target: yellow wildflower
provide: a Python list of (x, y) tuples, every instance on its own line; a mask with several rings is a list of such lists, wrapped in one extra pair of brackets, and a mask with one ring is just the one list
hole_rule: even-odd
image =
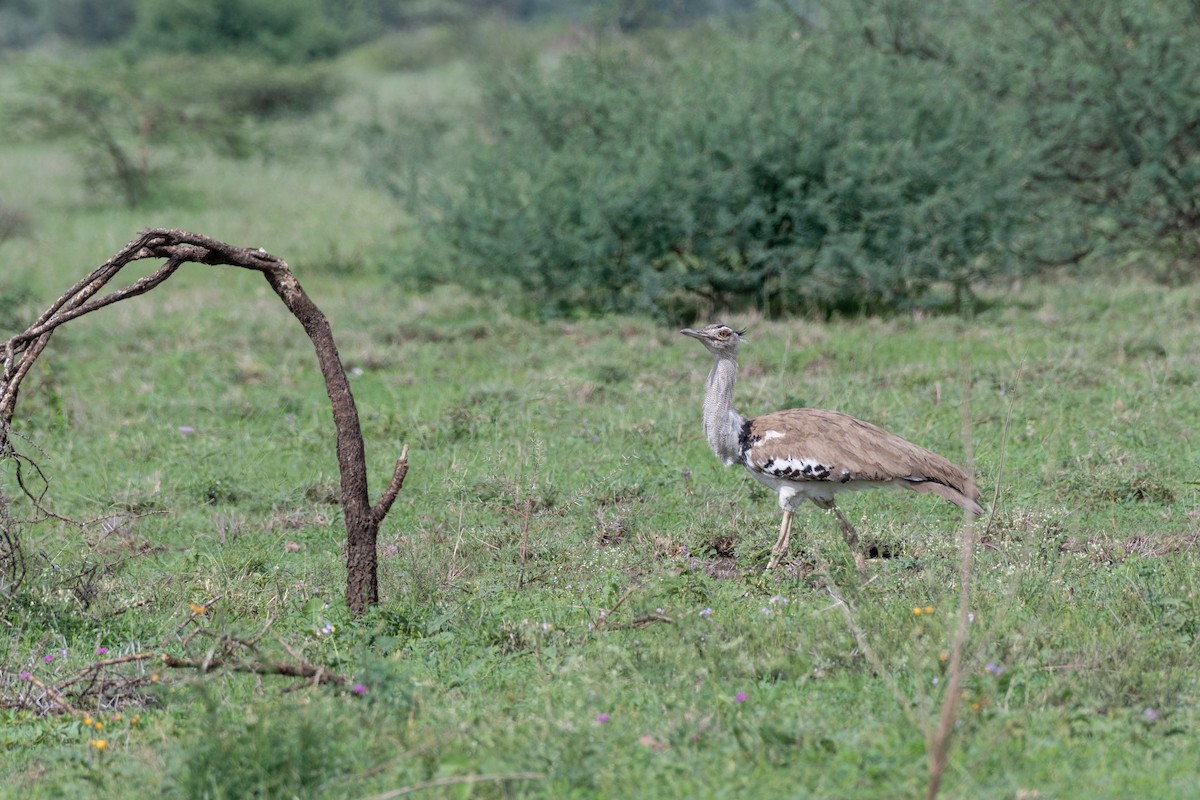
[(93, 739), (89, 741), (89, 744), (97, 750), (100, 751), (105, 749), (107, 745), (106, 740), (102, 739)]
[(194, 603), (189, 603), (188, 607), (192, 614), (199, 616), (205, 615), (207, 610), (205, 606), (200, 604)]

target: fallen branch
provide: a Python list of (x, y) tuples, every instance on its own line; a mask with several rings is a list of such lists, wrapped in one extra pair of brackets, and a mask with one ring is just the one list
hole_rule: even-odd
[(159, 657), (159, 652), (147, 651), (128, 655), (99, 660), (80, 670), (71, 677), (57, 684), (58, 690), (64, 692), (71, 687), (85, 680), (94, 680), (97, 675), (109, 668), (124, 664), (145, 661)]
[(329, 671), (324, 667), (304, 662), (296, 664), (276, 661), (249, 661), (229, 660), (217, 657), (199, 659), (176, 656), (164, 653), (160, 656), (163, 666), (170, 668), (193, 668), (205, 673), (222, 668), (237, 672), (243, 672), (261, 675), (276, 675), (299, 678), (312, 679), (315, 684), (330, 684), (345, 685), (349, 679)]
[[(346, 686), (350, 680), (321, 664), (313, 664), (282, 639), (275, 639), (287, 658), (264, 656), (260, 650), (260, 643), (272, 626), (273, 619), (249, 640), (198, 625), (179, 641), (136, 652), (101, 658), (60, 680), (43, 680), (29, 670), (6, 680), (0, 671), (0, 689), (7, 690), (13, 686), (12, 678), (19, 678), (18, 686), (34, 687), (37, 691), (0, 692), (0, 707), (16, 708), (43, 713), (54, 711), (80, 717), (102, 708), (145, 704), (150, 700), (146, 689), (159, 682), (162, 669), (196, 670), (204, 675), (219, 670), (260, 675), (274, 675), (301, 679), (311, 686), (324, 685)], [(211, 643), (202, 656), (171, 652), (167, 648), (187, 648), (196, 637), (206, 637)], [(202, 618), (202, 614), (192, 613), (179, 629)]]

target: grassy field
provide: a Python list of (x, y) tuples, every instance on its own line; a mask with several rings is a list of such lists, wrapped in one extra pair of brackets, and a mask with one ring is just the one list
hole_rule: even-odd
[[(0, 289), (7, 337), (147, 225), (178, 226), (285, 257), (330, 319), (360, 407), (376, 496), (404, 442), (412, 449), (409, 478), (380, 538), (382, 605), (358, 621), (344, 607), (343, 541), (329, 408), (309, 341), (262, 281), (248, 272), (190, 265), (160, 289), (60, 329), (27, 384), (17, 415), (23, 446), (47, 475), (49, 508), (83, 527), (52, 519), (23, 530), (30, 571), (19, 594), (3, 599), (0, 797), (364, 797), (904, 797), (924, 794), (928, 739), (938, 716), (958, 601), (960, 517), (937, 499), (905, 493), (863, 493), (841, 504), (864, 538), (886, 551), (861, 585), (831, 517), (813, 508), (798, 515), (789, 568), (767, 578), (761, 573), (779, 521), (775, 499), (738, 471), (719, 467), (702, 438), (699, 406), (709, 358), (695, 342), (642, 317), (536, 322), (509, 315), (501, 301), (448, 288), (414, 294), (402, 276), (406, 214), (327, 147), (339, 128), (322, 118), (308, 147), (299, 129), (275, 131), (302, 144), (277, 159), (233, 162), (205, 155), (182, 168), (187, 191), (154, 210), (124, 210), (88, 200), (71, 157), (52, 142), (22, 142), (0, 151), (0, 194), (30, 215), (32, 235), (0, 243)], [(1100, 275), (995, 289), (975, 319), (727, 320), (750, 328), (736, 399), (744, 415), (802, 404), (860, 415), (960, 462), (965, 454), (961, 408), (967, 400), (975, 464), (988, 509), (975, 562), (964, 694), (943, 795), (957, 798), (1190, 797), (1199, 781), (1200, 445), (1200, 293), (1139, 282), (1136, 262)], [(99, 660), (159, 651), (203, 661), (220, 653), (224, 635), (255, 642), (260, 660), (321, 664), (349, 683), (314, 688), (292, 678), (131, 662), (111, 668), (130, 690), (76, 716), (27, 710), (45, 698), (24, 672), (51, 686)], [(421, 92), (404, 78), (359, 87), (345, 107)], [(11, 501), (18, 491), (7, 466), (2, 487)]]

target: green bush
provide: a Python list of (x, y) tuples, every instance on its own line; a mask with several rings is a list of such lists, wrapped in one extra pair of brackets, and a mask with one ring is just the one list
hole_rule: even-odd
[(1023, 44), (1004, 73), (1006, 85), (993, 87), (996, 94), (1019, 92), (1027, 126), (1039, 143), (1035, 169), (1041, 194), (1065, 209), (1070, 222), (1083, 230), (1083, 248), (1103, 246), (1112, 251), (1147, 250), (1168, 255), (1175, 269), (1162, 277), (1178, 280), (1200, 275), (1200, 7), (1191, 0), (1142, 0), (1047, 5), (1026, 0), (1014, 0), (1012, 20), (1020, 26), (997, 35)]
[(172, 161), (171, 176), (180, 174), (181, 156), (207, 147), (227, 155), (244, 156), (250, 154), (256, 120), (313, 112), (330, 104), (342, 87), (326, 64), (275, 65), (259, 60), (232, 57), (148, 56), (132, 64), (109, 53), (76, 61), (33, 60), (22, 66), (24, 94), (5, 113), (6, 128), (16, 136), (58, 138), (76, 145), (89, 188), (101, 195), (113, 195), (131, 208), (149, 203), (164, 186), (169, 174), (161, 165)]
[(29, 46), (45, 35), (43, 20), (36, 0), (10, 0), (0, 3), (0, 48), (19, 47)]
[(304, 62), (333, 56), (369, 33), (369, 19), (356, 13), (356, 6), (328, 0), (138, 0), (137, 21), (131, 40), (131, 53), (149, 51), (199, 54), (235, 52), (281, 62)]
[(756, 307), (770, 313), (869, 312), (920, 307), (963, 307), (977, 285), (1062, 264), (1112, 263), (1114, 256), (1135, 253), (1176, 280), (1191, 278), (1200, 262), (1200, 16), (1190, 0), (1103, 1), (1082, 6), (1010, 0), (984, 4), (868, 2), (824, 5), (819, 14), (737, 21), (740, 28), (601, 40), (568, 54), (555, 66), (490, 71), (476, 135), (446, 141), (451, 156), (430, 175), (388, 179), (413, 206), (424, 211), (427, 276), (508, 292), (545, 314), (641, 310), (680, 320), (728, 308)]
[(485, 98), (485, 131), (469, 145), (450, 184), (432, 198), (439, 214), (430, 242), (481, 283), (501, 279), (550, 312), (647, 310), (681, 320), (714, 308), (756, 306), (774, 312), (884, 309), (927, 302), (939, 285), (964, 295), (973, 281), (1014, 269), (1009, 241), (1020, 218), (1021, 144), (961, 76), (941, 63), (896, 57), (825, 33), (797, 36), (774, 26), (749, 36), (697, 33), (654, 47), (599, 47), (572, 54), (552, 73), (530, 66), (493, 80)]
[(135, 8), (136, 0), (41, 0), (42, 10), (52, 30), (67, 40), (88, 44), (105, 44), (119, 40), (128, 34), (134, 23), (136, 16)]
[(149, 197), (158, 169), (151, 150), (165, 145), (178, 134), (181, 120), (133, 78), (128, 66), (109, 61), (86, 64), (64, 61), (32, 61), (22, 72), (24, 95), (7, 111), (6, 126), (17, 135), (64, 139), (76, 146), (89, 188), (114, 195), (130, 207), (144, 203)]
[(327, 108), (341, 94), (343, 83), (328, 64), (278, 64), (259, 58), (219, 55), (200, 58), (193, 56), (153, 56), (138, 63), (137, 70), (143, 82), (151, 85), (158, 94), (174, 99), (177, 108), (188, 109), (192, 118), (201, 119), (210, 127), (237, 128), (245, 119), (261, 120), (310, 114)]

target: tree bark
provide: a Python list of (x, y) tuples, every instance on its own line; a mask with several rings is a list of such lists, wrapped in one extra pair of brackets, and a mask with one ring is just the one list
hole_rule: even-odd
[[(279, 298), (300, 323), (313, 344), (331, 404), (336, 436), (336, 453), (341, 479), (341, 499), (347, 534), (347, 572), (346, 601), (354, 617), (361, 616), (368, 606), (379, 603), (376, 542), (378, 531), (402, 487), (408, 468), (407, 446), (403, 447), (386, 490), (373, 506), (369, 500), (365, 453), (358, 412), (327, 318), (305, 292), (285, 261), (259, 248), (241, 248), (201, 235), (179, 230), (155, 228), (146, 231), (60, 297), (30, 328), (8, 340), (3, 349), (3, 369), (0, 375), (0, 455), (12, 454), (9, 433), (22, 380), (59, 325), (121, 300), (147, 292), (164, 282), (185, 262), (231, 266), (260, 271)], [(157, 270), (122, 289), (95, 297), (108, 281), (130, 262), (155, 257), (167, 260)]]

